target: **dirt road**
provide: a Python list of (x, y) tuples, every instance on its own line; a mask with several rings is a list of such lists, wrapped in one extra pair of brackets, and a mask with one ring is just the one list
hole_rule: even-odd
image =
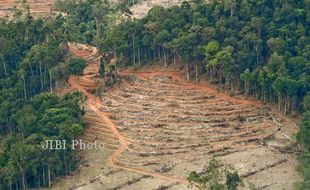
[[(106, 124), (114, 135), (116, 136), (119, 142), (119, 146), (117, 150), (109, 157), (108, 162), (111, 166), (116, 168), (138, 173), (155, 177), (158, 177), (167, 180), (183, 183), (187, 183), (188, 182), (184, 179), (180, 177), (175, 177), (167, 176), (152, 172), (144, 170), (132, 168), (124, 166), (121, 165), (116, 162), (117, 158), (121, 156), (121, 155), (128, 147), (129, 143), (123, 135), (119, 132), (117, 128), (114, 124), (104, 112), (102, 112), (97, 108), (101, 106), (100, 103), (100, 99), (87, 91), (87, 87), (86, 89), (85, 86), (90, 87), (88, 86), (92, 86), (91, 78), (96, 74), (98, 74), (99, 73), (95, 73), (85, 74), (85, 71), (84, 74), (80, 77), (75, 76), (71, 76), (68, 81), (72, 89), (78, 90), (84, 94), (87, 98), (86, 102), (85, 102), (88, 108), (89, 108)], [(98, 52), (95, 51), (90, 55), (93, 56)], [(82, 79), (84, 81), (83, 85), (79, 84)], [(76, 52), (71, 49), (71, 52), (76, 53), (78, 52)], [(89, 64), (85, 69), (90, 66)], [(79, 54), (75, 55), (79, 56)]]

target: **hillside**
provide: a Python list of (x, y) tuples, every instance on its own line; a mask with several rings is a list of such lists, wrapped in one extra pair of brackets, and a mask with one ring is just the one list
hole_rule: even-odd
[[(56, 0), (28, 0), (24, 1), (20, 0), (0, 0), (0, 17), (8, 18), (12, 18), (17, 9), (18, 10), (25, 12), (26, 11), (26, 7), (29, 6), (29, 10), (31, 14), (35, 17), (53, 15), (57, 14), (57, 12), (53, 11), (53, 5), (55, 1)], [(152, 7), (156, 5), (165, 7), (169, 7), (175, 5), (181, 4), (180, 0), (167, 1), (165, 0), (164, 1), (158, 0), (140, 0), (139, 2), (130, 8), (133, 14), (132, 18), (136, 18), (138, 19), (144, 17)], [(116, 4), (119, 2), (117, 1), (112, 0), (107, 2), (112, 4)]]
[(224, 190), (251, 189), (310, 189), (309, 179), (310, 163), (310, 24), (310, 1), (262, 0), (251, 1), (247, 0), (208, 1), (202, 0), (179, 1), (95, 0), (61, 0), (57, 1), (0, 1), (0, 12), (5, 14), (0, 20), (0, 189), (77, 189), (94, 190), (139, 189), (154, 190), (173, 189), (177, 190), (198, 189)]
[[(83, 76), (70, 78), (69, 83), (72, 89), (77, 89), (85, 94), (88, 99), (85, 103), (86, 112), (85, 119), (87, 126), (81, 138), (88, 142), (99, 141), (105, 143), (105, 150), (101, 150), (96, 153), (85, 153), (84, 162), (88, 163), (78, 175), (57, 183), (54, 189), (68, 188), (85, 189), (113, 189), (117, 188), (126, 189), (159, 189), (166, 186), (172, 189), (186, 189), (186, 178), (191, 170), (201, 171), (209, 158), (215, 156), (229, 164), (233, 164), (243, 178), (247, 189), (252, 182), (257, 187), (268, 187), (265, 189), (279, 189), (286, 188), (291, 189), (293, 185), (299, 178), (295, 170), (296, 158), (289, 154), (281, 153), (287, 142), (287, 133), (292, 134), (297, 129), (289, 125), (292, 121), (286, 121), (280, 133), (278, 123), (272, 118), (285, 118), (284, 116), (265, 107), (260, 102), (242, 100), (231, 97), (223, 93), (218, 93), (207, 85), (188, 82), (183, 79), (178, 71), (156, 71), (148, 69), (142, 71), (122, 70), (119, 74), (122, 82), (100, 97), (94, 97), (88, 90), (96, 87), (95, 76), (99, 69), (95, 50), (89, 47), (76, 49), (81, 45), (70, 45), (70, 51), (75, 55), (89, 60)], [(105, 162), (97, 162), (103, 155)], [(253, 175), (249, 173), (259, 171)]]
[(26, 7), (29, 6), (29, 12), (35, 17), (41, 16), (45, 16), (51, 13), (52, 12), (51, 9), (54, 2), (54, 0), (28, 0), (24, 2), (25, 1), (19, 0), (1, 0), (0, 3), (0, 16), (3, 17), (11, 18), (14, 13), (14, 9), (22, 11), (20, 12), (24, 12), (26, 11)]

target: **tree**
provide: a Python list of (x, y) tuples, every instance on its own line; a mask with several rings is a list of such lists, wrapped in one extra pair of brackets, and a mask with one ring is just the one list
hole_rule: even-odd
[(85, 66), (86, 66), (86, 61), (83, 59), (72, 57), (74, 58), (72, 58), (68, 61), (67, 70), (68, 75), (75, 74), (82, 74)]
[(8, 51), (9, 44), (8, 40), (3, 37), (0, 37), (0, 42), (1, 40), (0, 47), (0, 60), (2, 63), (4, 71), (4, 76), (7, 76), (8, 72), (7, 69), (7, 65), (6, 65), (4, 57)]
[(23, 87), (24, 99), (27, 100), (27, 95), (26, 84), (26, 80), (25, 73), (24, 69), (20, 69), (18, 72), (19, 79), (20, 78), (23, 82)]
[[(77, 161), (76, 156), (71, 152), (66, 153), (66, 159), (63, 159), (63, 153), (45, 154), (41, 151), (41, 146), (45, 139), (60, 138), (64, 133), (69, 140), (74, 138), (80, 133), (83, 127), (82, 118), (83, 113), (73, 96), (67, 96), (62, 98), (49, 94), (39, 94), (52, 88), (52, 83), (56, 76), (52, 78), (52, 74), (56, 74), (60, 77), (64, 77), (61, 73), (65, 70), (61, 63), (65, 53), (61, 48), (62, 40), (64, 40), (62, 32), (63, 23), (60, 18), (54, 20), (48, 18), (44, 19), (34, 19), (28, 14), (25, 20), (9, 21), (0, 21), (0, 37), (1, 41), (0, 48), (1, 75), (0, 90), (0, 133), (1, 137), (0, 142), (0, 189), (19, 189), (36, 188), (48, 185), (40, 182), (49, 180), (49, 184), (51, 185), (53, 177), (68, 174), (62, 169), (64, 165), (68, 166), (68, 162), (73, 163), (70, 167), (71, 171)], [(45, 155), (48, 159), (53, 159), (48, 166), (42, 164), (48, 161), (44, 159)]]
[[(162, 47), (164, 56), (163, 57), (163, 61), (166, 68), (167, 66), (167, 60), (165, 47), (166, 47), (165, 43), (170, 41), (170, 34), (167, 30), (163, 30), (156, 34), (156, 35), (153, 40), (154, 47), (155, 46), (157, 46)], [(160, 52), (160, 49), (159, 50)]]
[[(109, 6), (106, 4), (102, 4), (98, 2), (97, 2), (93, 5), (92, 6), (91, 15), (94, 17), (96, 25), (96, 39), (94, 40), (98, 41), (100, 38), (100, 34), (101, 36), (102, 30), (101, 32), (103, 26), (102, 25), (104, 22), (104, 17), (109, 11)], [(97, 46), (98, 47), (99, 47), (98, 43)]]
[(237, 3), (236, 0), (227, 0), (229, 1), (225, 1), (224, 4), (224, 9), (225, 11), (229, 11), (230, 13), (230, 17), (234, 16), (234, 14), (236, 7)]
[(271, 53), (276, 52), (283, 52), (285, 44), (284, 46), (284, 44), (283, 40), (279, 38), (271, 38), (267, 40), (267, 45), (269, 49), (269, 50)]
[[(235, 190), (241, 181), (241, 180), (238, 174), (232, 167), (233, 166), (226, 165), (222, 166), (222, 163), (218, 160), (214, 158), (212, 158), (209, 163), (207, 167), (205, 168), (204, 169), (202, 174), (198, 174), (195, 172), (191, 172), (188, 177), (188, 180), (191, 184), (199, 189), (203, 190), (207, 189), (216, 190), (223, 190), (227, 189), (231, 190)], [(226, 178), (226, 184), (222, 183), (222, 181), (225, 176)]]
[(212, 64), (216, 54), (219, 50), (220, 46), (218, 42), (214, 41), (211, 42), (210, 42), (205, 46), (203, 47), (205, 51), (205, 53), (206, 67), (209, 72), (210, 76), (212, 81), (215, 76), (215, 68), (214, 64)]
[(38, 65), (40, 78), (41, 90), (45, 89), (44, 88), (43, 75), (43, 67), (42, 58), (45, 57), (45, 47), (41, 45), (34, 45), (30, 50), (26, 57), (29, 59), (31, 65), (34, 65), (35, 68), (37, 63)]
[(229, 46), (224, 48), (215, 55), (215, 58), (211, 61), (214, 66), (218, 67), (218, 74), (220, 78), (220, 88), (222, 88), (222, 84), (223, 78), (225, 81), (225, 77), (227, 79), (230, 87), (231, 87), (232, 74), (235, 69), (235, 62), (232, 56), (232, 52), (233, 48)]
[(32, 107), (33, 106), (27, 105), (25, 105), (15, 113), (13, 117), (15, 121), (17, 124), (17, 128), (22, 135), (22, 136), (27, 135), (33, 130), (31, 128), (34, 123), (35, 123), (36, 119), (36, 116)]
[(298, 142), (302, 144), (305, 149), (306, 153), (301, 156), (300, 159), (300, 164), (297, 168), (300, 173), (304, 176), (304, 180), (301, 182), (297, 183), (297, 189), (308, 189), (310, 186), (308, 180), (310, 177), (310, 172), (309, 174), (310, 169), (309, 165), (310, 161), (309, 153), (310, 147), (310, 111), (308, 111), (303, 114), (300, 125), (300, 129), (297, 135), (297, 138)]
[[(68, 14), (54, 18), (35, 19), (30, 15), (29, 6), (25, 6), (27, 13), (24, 19), (13, 21), (0, 20), (0, 123), (1, 145), (5, 144), (0, 153), (0, 189), (21, 189), (27, 186), (31, 188), (39, 187), (38, 181), (44, 181), (44, 185), (51, 184), (54, 177), (65, 174), (74, 167), (68, 166), (75, 157), (69, 152), (62, 153), (34, 152), (30, 144), (38, 145), (43, 139), (62, 136), (71, 139), (81, 128), (79, 107), (73, 94), (63, 98), (44, 95), (39, 94), (53, 88), (53, 82), (66, 77), (69, 72), (81, 74), (84, 64), (79, 60), (72, 64), (64, 63), (63, 58), (68, 49), (67, 42), (71, 41), (95, 45), (103, 52), (107, 52), (125, 66), (151, 62), (162, 59), (166, 67), (172, 55), (174, 64), (183, 61), (186, 74), (186, 79), (191, 79), (191, 69), (194, 68), (196, 82), (206, 74), (224, 90), (243, 87), (246, 96), (253, 95), (258, 99), (278, 103), (280, 110), (287, 114), (298, 112), (308, 118), (308, 98), (310, 90), (309, 38), (308, 34), (309, 28), (308, 0), (296, 1), (285, 1), (281, 0), (269, 1), (264, 0), (254, 1), (241, 0), (212, 1), (206, 4), (203, 0), (184, 1), (180, 6), (166, 8), (154, 6), (142, 20), (128, 19), (132, 16), (128, 5), (137, 2), (128, 0), (121, 2), (119, 6), (107, 6), (111, 2), (92, 0), (90, 1), (56, 1), (55, 9)], [(310, 169), (306, 166), (310, 164), (309, 152), (306, 148), (302, 164), (302, 173), (306, 180), (299, 189), (309, 189)], [(113, 81), (113, 72), (117, 70), (117, 65), (101, 64), (100, 73), (110, 75)], [(17, 156), (23, 155), (31, 170), (27, 167), (18, 167), (16, 160), (21, 162)], [(15, 147), (16, 143), (26, 148), (20, 153), (17, 148), (12, 153), (8, 147)], [(226, 185), (233, 185), (237, 175), (231, 174)], [(27, 152), (30, 152), (38, 158), (28, 162)], [(305, 118), (302, 133), (307, 135), (308, 130)], [(29, 111), (28, 118), (22, 117), (20, 110)], [(200, 68), (201, 63), (205, 64), (205, 69)], [(308, 137), (304, 136), (300, 142), (305, 141)], [(124, 13), (127, 18), (119, 18)], [(21, 171), (25, 171), (25, 179), (23, 176)], [(21, 138), (23, 132), (25, 138)]]
[(195, 46), (197, 42), (196, 39), (197, 41), (196, 35), (193, 33), (189, 33), (189, 34), (182, 36), (177, 40), (177, 50), (182, 58), (186, 65), (186, 79), (189, 80), (190, 80), (189, 69), (189, 63), (192, 59), (193, 54), (192, 53), (192, 48), (195, 47)]
[(251, 73), (249, 69), (246, 69), (244, 73), (241, 74), (241, 79), (244, 83), (244, 88), (246, 98), (249, 94), (250, 90), (251, 77)]
[(303, 108), (303, 109), (305, 112), (310, 111), (310, 94), (309, 94), (305, 96), (302, 102)]
[(100, 64), (99, 73), (101, 77), (105, 76), (105, 68), (107, 63), (106, 62), (104, 58), (101, 58), (100, 60)]

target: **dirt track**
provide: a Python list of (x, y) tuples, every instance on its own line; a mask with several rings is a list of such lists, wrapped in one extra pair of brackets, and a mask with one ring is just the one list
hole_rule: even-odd
[[(127, 149), (130, 143), (124, 137), (119, 131), (112, 121), (109, 118), (105, 113), (101, 111), (97, 108), (101, 106), (99, 98), (94, 96), (85, 89), (85, 84), (87, 87), (92, 86), (89, 77), (91, 77), (96, 73), (91, 73), (91, 72), (87, 74), (86, 75), (84, 71), (84, 75), (81, 77), (84, 81), (83, 85), (80, 84), (80, 82), (76, 76), (71, 76), (68, 81), (72, 88), (78, 90), (82, 92), (86, 95), (87, 99), (86, 105), (107, 125), (113, 134), (118, 140), (119, 141), (119, 145), (116, 151), (109, 157), (108, 162), (111, 166), (117, 168), (126, 170), (139, 173), (146, 175), (150, 175), (156, 177), (162, 178), (168, 180), (174, 181), (177, 182), (186, 183), (188, 182), (184, 179), (177, 177), (173, 177), (162, 175), (148, 171), (143, 170), (141, 169), (137, 169), (124, 166), (117, 163), (117, 158), (121, 156), (123, 152)], [(96, 51), (92, 51), (95, 52), (95, 53), (90, 55), (92, 56), (96, 55)], [(91, 67), (91, 64), (89, 64), (88, 67)], [(89, 68), (85, 68), (86, 71)], [(78, 55), (82, 55), (80, 54), (75, 54)]]
[[(197, 84), (183, 80), (179, 73), (175, 71), (155, 71), (137, 72), (127, 69), (120, 72), (122, 82), (100, 97), (96, 97), (88, 91), (98, 85), (94, 80), (98, 72), (100, 56), (95, 48), (82, 45), (70, 44), (70, 51), (77, 56), (85, 58), (88, 62), (88, 66), (84, 69), (84, 75), (80, 77), (74, 76), (70, 77), (69, 82), (71, 88), (83, 92), (87, 97), (85, 104), (87, 112), (85, 120), (88, 124), (82, 139), (91, 142), (97, 140), (104, 142), (108, 152), (106, 161), (100, 160), (111, 167), (115, 177), (110, 178), (98, 171), (95, 182), (86, 182), (77, 189), (108, 189), (108, 181), (119, 180), (121, 175), (137, 177), (130, 180), (125, 177), (121, 177), (124, 182), (111, 182), (111, 187), (119, 189), (155, 189), (164, 186), (169, 186), (169, 189), (187, 189), (185, 179), (189, 171), (194, 170), (199, 171), (211, 156), (216, 156), (228, 163), (233, 163), (241, 174), (270, 165), (277, 162), (285, 157), (289, 161), (268, 171), (271, 173), (263, 176), (255, 175), (253, 179), (247, 178), (252, 182), (260, 186), (270, 183), (270, 189), (276, 189), (289, 186), (298, 179), (294, 170), (295, 158), (289, 155), (275, 153), (268, 148), (269, 144), (276, 143), (278, 147), (283, 138), (272, 135), (277, 128), (268, 111), (264, 110), (261, 104), (255, 101), (242, 100), (233, 98), (224, 93), (219, 93), (205, 85)], [(268, 181), (278, 179), (276, 183)], [(283, 174), (283, 170), (290, 171)]]

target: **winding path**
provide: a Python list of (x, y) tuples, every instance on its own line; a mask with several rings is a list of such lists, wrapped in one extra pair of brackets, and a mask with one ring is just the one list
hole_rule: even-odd
[[(123, 152), (127, 149), (130, 143), (118, 130), (118, 129), (105, 113), (99, 110), (100, 104), (100, 99), (91, 94), (87, 90), (91, 83), (91, 79), (96, 73), (83, 72), (85, 73), (80, 77), (76, 76), (70, 76), (69, 81), (70, 87), (81, 92), (88, 98), (85, 103), (89, 109), (93, 111), (109, 128), (111, 132), (115, 135), (119, 142), (119, 146), (108, 159), (108, 164), (112, 167), (119, 169), (122, 169), (127, 171), (139, 173), (144, 175), (148, 175), (160, 178), (168, 181), (177, 182), (181, 183), (186, 184), (188, 183), (186, 179), (179, 177), (172, 176), (168, 176), (153, 172), (134, 168), (122, 165), (117, 162), (117, 158), (121, 156)], [(85, 70), (89, 67), (95, 62), (91, 61), (88, 61), (88, 64)], [(70, 48), (70, 52), (78, 56), (77, 52)], [(94, 56), (94, 52), (98, 52), (95, 50), (90, 54)], [(84, 81), (83, 85), (81, 85), (81, 81)], [(74, 44), (69, 44), (72, 46)]]

